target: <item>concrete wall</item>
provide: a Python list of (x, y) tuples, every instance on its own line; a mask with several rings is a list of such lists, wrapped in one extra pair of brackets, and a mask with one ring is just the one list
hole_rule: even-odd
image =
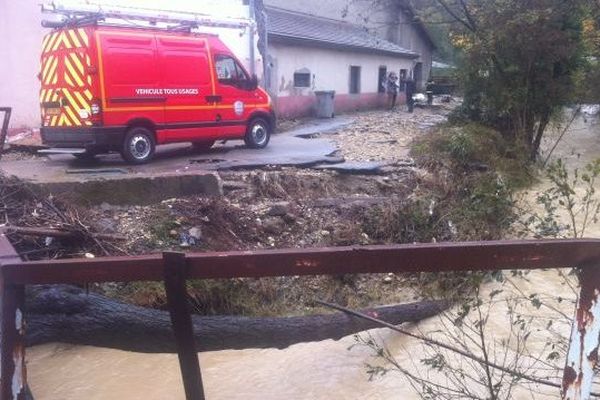
[[(276, 103), (278, 114), (283, 117), (292, 117), (311, 114), (317, 101), (313, 92), (321, 90), (336, 90), (336, 112), (340, 112), (371, 108), (385, 104), (387, 96), (378, 93), (379, 68), (385, 66), (388, 72), (395, 71), (398, 75), (401, 69), (409, 69), (412, 65), (412, 60), (395, 57), (344, 51), (340, 51), (300, 46), (292, 46), (281, 44), (271, 44), (270, 49), (273, 65), (271, 70), (272, 84), (270, 90), (276, 97)], [(350, 94), (350, 66), (361, 66), (360, 94)], [(311, 76), (311, 88), (294, 88), (294, 78), (295, 71), (310, 72)]]
[(40, 116), (38, 97), (39, 97), (39, 82), (38, 78), (41, 41), (45, 30), (41, 26), (41, 15), (39, 7), (39, 0), (0, 0), (0, 106), (13, 106), (13, 113), (10, 127), (17, 128), (39, 126)]

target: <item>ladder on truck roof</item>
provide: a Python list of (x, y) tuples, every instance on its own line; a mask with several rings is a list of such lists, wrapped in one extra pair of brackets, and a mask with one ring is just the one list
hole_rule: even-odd
[(123, 21), (120, 25), (127, 25), (140, 26), (130, 21), (143, 21), (149, 23), (149, 27), (155, 28), (157, 24), (176, 24), (171, 26), (165, 26), (166, 29), (191, 29), (199, 27), (245, 29), (253, 29), (255, 25), (253, 20), (241, 18), (219, 18), (205, 14), (181, 11), (170, 11), (154, 9), (88, 3), (68, 2), (55, 0), (41, 5), (43, 13), (58, 14), (64, 18), (60, 21), (43, 21), (42, 26), (49, 28), (57, 28), (94, 23), (111, 19)]

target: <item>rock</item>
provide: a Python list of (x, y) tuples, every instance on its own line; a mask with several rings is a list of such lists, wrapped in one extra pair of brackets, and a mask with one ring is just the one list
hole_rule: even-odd
[(392, 277), (388, 276), (384, 278), (383, 281), (384, 283), (388, 283), (386, 284), (392, 283), (393, 279)]
[(269, 218), (264, 220), (262, 225), (265, 232), (269, 234), (279, 234), (284, 230), (285, 226), (285, 224), (283, 220), (275, 217), (276, 218)]
[(188, 232), (190, 237), (195, 239), (196, 241), (200, 241), (202, 238), (202, 232), (200, 227), (194, 227), (188, 230)]
[(102, 204), (101, 202), (100, 209), (104, 212), (110, 211), (112, 210), (112, 206), (109, 204), (105, 202), (103, 202)]
[(176, 231), (178, 230), (173, 229), (171, 230), (170, 230), (169, 234), (170, 236), (175, 237), (179, 236), (178, 232)]
[(289, 209), (290, 203), (288, 202), (280, 202), (278, 203), (274, 203), (271, 207), (267, 213), (267, 215), (272, 216), (278, 216), (282, 217), (288, 214), (289, 213)]
[(116, 228), (116, 223), (114, 219), (108, 218), (100, 218), (100, 219), (96, 221), (93, 225), (94, 229), (102, 233), (110, 233), (108, 234), (116, 233), (117, 229)]

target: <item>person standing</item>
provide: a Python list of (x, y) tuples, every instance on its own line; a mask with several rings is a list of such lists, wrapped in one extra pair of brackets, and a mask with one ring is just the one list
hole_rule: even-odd
[(398, 76), (394, 72), (390, 72), (388, 76), (387, 82), (387, 86), (386, 91), (387, 91), (390, 105), (390, 109), (394, 109), (396, 104), (397, 99), (399, 90)]
[(411, 113), (414, 111), (414, 101), (413, 97), (416, 90), (416, 83), (410, 76), (403, 81), (403, 85), (406, 97), (408, 112)]

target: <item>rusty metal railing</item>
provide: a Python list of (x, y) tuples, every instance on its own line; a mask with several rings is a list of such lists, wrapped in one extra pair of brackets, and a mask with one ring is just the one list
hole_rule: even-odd
[(576, 267), (580, 269), (582, 288), (572, 332), (561, 391), (562, 399), (581, 400), (590, 398), (594, 368), (598, 363), (598, 351), (600, 328), (600, 240), (549, 240), (432, 244), (304, 249), (193, 254), (171, 253), (138, 257), (128, 257), (21, 262), (5, 237), (0, 235), (0, 276), (2, 280), (2, 303), (1, 384), (0, 399), (23, 399), (27, 388), (26, 377), (24, 337), (25, 333), (24, 285), (45, 284), (80, 284), (92, 282), (164, 281), (187, 400), (204, 398), (200, 369), (196, 355), (189, 309), (185, 301), (186, 295), (185, 280), (190, 279), (224, 279), (228, 278), (371, 273), (387, 273), (458, 271), (479, 271)]

